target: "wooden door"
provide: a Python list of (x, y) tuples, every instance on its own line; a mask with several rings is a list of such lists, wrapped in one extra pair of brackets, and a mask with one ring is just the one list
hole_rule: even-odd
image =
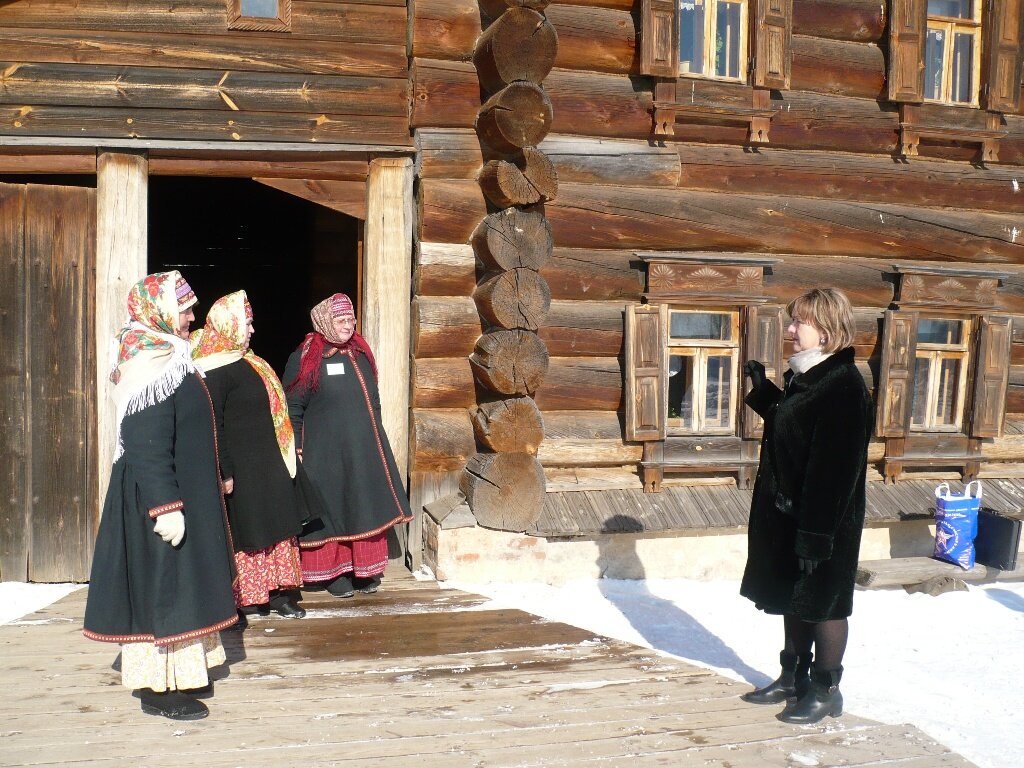
[(0, 184), (0, 447), (0, 580), (45, 582), (87, 581), (98, 511), (95, 502), (97, 487), (93, 453), (96, 430), (94, 320), (96, 215), (95, 190), (89, 188)]

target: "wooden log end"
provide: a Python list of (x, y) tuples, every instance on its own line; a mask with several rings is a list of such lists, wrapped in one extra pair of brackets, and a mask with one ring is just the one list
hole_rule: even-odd
[(474, 430), (477, 440), (488, 449), (497, 452), (516, 452), (536, 455), (544, 436), (543, 420), (539, 409), (533, 399), (528, 397), (518, 397), (481, 403), (472, 418)]
[(549, 355), (545, 344), (536, 333), (520, 330), (501, 330), (481, 335), (470, 358), (470, 363), (476, 380), (487, 389), (502, 395), (523, 395), (535, 392), (542, 383), (549, 364)]
[(546, 282), (535, 270), (517, 268), (493, 276), (481, 283), (474, 292), (474, 298), (481, 316), (494, 326), (501, 328), (537, 331), (546, 322), (551, 304), (551, 292)]
[(460, 490), (464, 494), (478, 524), (483, 527), (512, 532), (524, 532), (538, 520), (542, 509), (545, 490), (545, 480), (542, 466), (534, 456), (526, 453), (480, 453), (470, 457), (460, 482)]

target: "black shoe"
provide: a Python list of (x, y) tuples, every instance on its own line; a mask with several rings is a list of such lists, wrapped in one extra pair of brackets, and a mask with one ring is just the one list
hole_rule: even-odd
[(249, 623), (246, 614), (243, 610), (239, 609), (238, 612), (238, 621), (227, 628), (227, 631), (235, 631), (239, 632), (243, 631), (247, 628)]
[(252, 605), (244, 606), (239, 609), (239, 615), (259, 615), (264, 616), (269, 615), (269, 609), (266, 604), (262, 604), (258, 605)]
[(208, 717), (209, 711), (205, 704), (181, 691), (169, 691), (162, 693), (157, 693), (149, 689), (140, 689), (139, 696), (141, 703), (141, 710), (147, 714), (162, 716), (174, 720), (196, 720)]
[(268, 603), (269, 608), (283, 617), (290, 618), (302, 618), (306, 615), (306, 611), (294, 603), (287, 594), (281, 594), (273, 595)]
[(381, 578), (377, 576), (366, 578), (356, 578), (354, 581), (354, 586), (357, 591), (366, 594), (372, 594), (377, 592), (381, 583)]
[(791, 698), (798, 698), (805, 694), (809, 686), (809, 669), (811, 662), (811, 655), (798, 655), (783, 650), (780, 655), (781, 674), (777, 679), (766, 686), (741, 695), (741, 699), (749, 703), (760, 704), (775, 704), (783, 702)]
[(342, 574), (329, 583), (327, 587), (328, 592), (336, 597), (343, 598), (349, 598), (354, 596), (354, 590), (351, 578), (348, 574)]
[(202, 688), (190, 689), (184, 689), (179, 692), (197, 699), (203, 699), (212, 698), (214, 694), (213, 682), (212, 681)]
[(843, 697), (838, 687), (843, 671), (842, 667), (836, 670), (820, 670), (812, 666), (810, 672), (810, 684), (806, 694), (788, 705), (776, 718), (787, 723), (806, 725), (817, 723), (826, 716), (839, 717), (843, 711)]

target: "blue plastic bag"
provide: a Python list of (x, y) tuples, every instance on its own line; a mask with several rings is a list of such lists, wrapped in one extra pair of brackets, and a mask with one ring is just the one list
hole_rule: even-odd
[(963, 495), (951, 494), (948, 482), (936, 487), (936, 536), (933, 557), (955, 564), (965, 570), (971, 569), (975, 563), (974, 540), (977, 534), (978, 514), (981, 503), (982, 490), (980, 481), (973, 481), (965, 486)]

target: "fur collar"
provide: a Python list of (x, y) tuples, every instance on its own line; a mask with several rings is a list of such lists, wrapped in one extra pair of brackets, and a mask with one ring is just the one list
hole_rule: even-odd
[(835, 369), (848, 364), (853, 364), (855, 360), (855, 351), (853, 347), (848, 347), (837, 351), (818, 364), (814, 366), (802, 374), (797, 375), (791, 370), (786, 372), (785, 379), (788, 390), (793, 387), (804, 388), (812, 386), (818, 383), (827, 375)]

